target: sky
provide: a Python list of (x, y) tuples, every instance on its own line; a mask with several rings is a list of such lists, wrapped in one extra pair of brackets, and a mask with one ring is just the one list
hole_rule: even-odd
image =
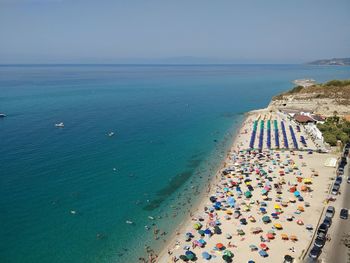
[(302, 63), (317, 59), (340, 57), (350, 57), (350, 0), (190, 0), (0, 0), (0, 64), (13, 63), (184, 63), (188, 62), (209, 63)]

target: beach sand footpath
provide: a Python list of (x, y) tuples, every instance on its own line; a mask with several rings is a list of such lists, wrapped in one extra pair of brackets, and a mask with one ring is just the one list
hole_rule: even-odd
[[(157, 262), (185, 262), (186, 258), (199, 262), (282, 262), (285, 255), (289, 255), (297, 261), (306, 250), (311, 241), (327, 199), (331, 180), (335, 175), (334, 168), (324, 166), (326, 159), (334, 155), (308, 151), (267, 149), (266, 123), (271, 124), (275, 119), (279, 125), (282, 120), (287, 128), (287, 133), (282, 133), (280, 125), (276, 128), (281, 149), (287, 140), (291, 149), (293, 144), (292, 134), (289, 129), (289, 124), (295, 131), (297, 137), (304, 136), (306, 140), (308, 149), (317, 149), (302, 128), (279, 113), (260, 110), (249, 113), (244, 121), (225, 162), (225, 166), (213, 180), (210, 190), (203, 198), (197, 209), (181, 226), (176, 232), (171, 240), (160, 254)], [(257, 132), (254, 146), (258, 145), (261, 125), (265, 129), (261, 151), (248, 151), (255, 120), (258, 121)], [(275, 148), (275, 133), (271, 131), (271, 148)]]

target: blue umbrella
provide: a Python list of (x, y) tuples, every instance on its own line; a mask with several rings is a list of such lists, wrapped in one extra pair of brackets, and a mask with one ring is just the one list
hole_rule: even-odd
[(232, 207), (236, 206), (235, 205), (235, 200), (231, 195), (229, 198), (228, 196), (227, 203)]
[(203, 258), (207, 260), (208, 260), (212, 257), (211, 256), (208, 252), (203, 252), (202, 255)]
[(299, 191), (295, 191), (294, 194), (295, 197), (299, 197), (300, 196), (300, 192)]
[(206, 244), (206, 241), (202, 239), (199, 239), (198, 242), (204, 245)]
[(206, 229), (205, 231), (204, 229), (204, 233), (208, 235), (211, 235), (212, 233), (210, 229)]

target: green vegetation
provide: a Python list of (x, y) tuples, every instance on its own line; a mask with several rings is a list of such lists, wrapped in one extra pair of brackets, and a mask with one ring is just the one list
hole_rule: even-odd
[(274, 97), (272, 100), (282, 100), (286, 96), (292, 95), (296, 95), (305, 97), (305, 96), (309, 99), (322, 99), (322, 98), (335, 100), (336, 103), (342, 105), (350, 105), (350, 80), (332, 80), (323, 84), (317, 84), (307, 87), (297, 86), (290, 90)]
[(332, 80), (324, 84), (323, 85), (323, 86), (328, 87), (332, 86), (339, 87), (343, 87), (349, 85), (350, 85), (350, 80)]
[(328, 143), (332, 146), (335, 146), (338, 140), (342, 141), (343, 144), (350, 141), (350, 122), (343, 119), (339, 117), (335, 113), (333, 117), (329, 117), (324, 124), (317, 124), (317, 126), (322, 133), (325, 140)]

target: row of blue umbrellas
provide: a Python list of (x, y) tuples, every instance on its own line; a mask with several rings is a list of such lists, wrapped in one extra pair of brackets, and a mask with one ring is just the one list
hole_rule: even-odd
[(304, 147), (307, 147), (307, 144), (305, 140), (304, 136), (300, 136), (300, 140)]
[(251, 135), (249, 147), (252, 149), (254, 148), (254, 144), (256, 135), (257, 127), (257, 121), (254, 121), (252, 134)]
[(285, 148), (289, 148), (287, 136), (284, 123), (285, 122), (281, 121), (281, 125), (283, 138)]
[(270, 149), (271, 147), (271, 122), (269, 119), (267, 122), (267, 148)]
[(276, 148), (279, 148), (280, 147), (279, 142), (279, 136), (278, 129), (277, 120), (274, 120), (274, 124), (275, 138), (275, 142)]
[(259, 140), (259, 144), (258, 146), (259, 150), (262, 150), (263, 146), (264, 130), (264, 122), (265, 121), (261, 120), (260, 125), (260, 133)]
[(294, 146), (295, 149), (298, 149), (298, 145), (294, 131), (293, 127), (290, 125), (289, 126), (289, 127), (292, 139)]

